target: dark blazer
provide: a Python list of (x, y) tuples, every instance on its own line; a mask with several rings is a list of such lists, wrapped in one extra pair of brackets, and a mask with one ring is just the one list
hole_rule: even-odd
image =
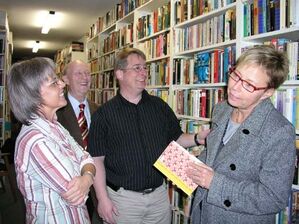
[(215, 173), (208, 191), (199, 187), (194, 198), (191, 219), (193, 224), (221, 224), (225, 223), (234, 224), (271, 224), (275, 223), (275, 213), (286, 207), (290, 191), (294, 173), (295, 163), (295, 130), (288, 120), (280, 113), (276, 110), (269, 99), (265, 99), (254, 110), (251, 114), (240, 126), (236, 132), (222, 149), (217, 153), (219, 147), (226, 128), (227, 123), (231, 115), (233, 108), (225, 102), (218, 104), (213, 111), (212, 124), (212, 129), (207, 138), (207, 149), (204, 153), (203, 161), (214, 169)]
[[(56, 112), (58, 120), (62, 125), (62, 126), (68, 130), (71, 135), (78, 143), (80, 145), (84, 148), (83, 144), (82, 137), (78, 122), (77, 123), (77, 118), (70, 102), (66, 94), (65, 99), (66, 97), (67, 103), (67, 105)], [(97, 104), (89, 100), (88, 101), (91, 115), (97, 110), (98, 106)]]

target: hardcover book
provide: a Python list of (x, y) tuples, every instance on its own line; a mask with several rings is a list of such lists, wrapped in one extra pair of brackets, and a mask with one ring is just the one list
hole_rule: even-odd
[(189, 196), (191, 195), (193, 191), (199, 186), (191, 180), (186, 174), (186, 169), (188, 168), (188, 164), (193, 161), (193, 162), (202, 163), (201, 161), (191, 154), (184, 148), (176, 142), (172, 141), (166, 148), (154, 164), (154, 166), (176, 185), (181, 189)]

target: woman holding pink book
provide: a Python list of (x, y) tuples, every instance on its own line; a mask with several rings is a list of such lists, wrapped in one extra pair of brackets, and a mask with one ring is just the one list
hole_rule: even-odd
[(227, 101), (217, 104), (213, 110), (211, 131), (206, 140), (207, 144), (206, 149), (200, 157), (205, 164), (191, 164), (188, 173), (189, 177), (200, 186), (197, 190), (194, 199), (190, 221), (194, 224), (221, 224), (225, 223), (252, 224), (275, 224), (275, 214), (286, 207), (292, 184), (295, 164), (295, 130), (291, 123), (276, 110), (271, 102), (270, 98), (278, 87), (284, 82), (288, 74), (288, 60), (285, 54), (276, 50), (270, 46), (262, 46), (252, 47), (244, 52), (237, 61), (235, 68), (230, 71), (227, 89)]

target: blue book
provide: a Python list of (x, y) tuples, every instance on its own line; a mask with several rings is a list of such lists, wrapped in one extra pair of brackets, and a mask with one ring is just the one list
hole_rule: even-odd
[(280, 0), (276, 0), (272, 1), (274, 2), (274, 30), (279, 30), (280, 28)]
[(263, 26), (264, 20), (263, 15), (263, 11), (265, 11), (266, 9), (263, 10), (263, 0), (258, 0), (258, 33), (264, 33)]
[(227, 83), (228, 81), (229, 64), (229, 47), (228, 47), (224, 49), (223, 60), (223, 82)]
[(248, 36), (247, 25), (248, 16), (247, 15), (247, 9), (248, 5), (246, 4), (244, 4), (243, 9), (243, 15), (244, 13), (243, 17), (244, 15), (243, 19), (244, 17), (244, 21), (243, 32), (244, 30), (243, 34), (245, 38), (246, 37)]
[(201, 75), (200, 73), (202, 83), (206, 83), (209, 82), (210, 68), (210, 53), (208, 52), (204, 52), (206, 53), (202, 53), (202, 66)]

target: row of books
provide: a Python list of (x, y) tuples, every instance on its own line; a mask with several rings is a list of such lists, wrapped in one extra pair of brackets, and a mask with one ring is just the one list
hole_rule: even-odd
[(135, 9), (141, 6), (150, 0), (122, 0), (120, 4), (121, 6), (120, 8), (118, 17), (121, 18), (125, 16), (131, 12)]
[(230, 68), (235, 65), (236, 59), (236, 51), (235, 46), (230, 46), (223, 49), (217, 49), (205, 52), (201, 52), (194, 54), (194, 58), (182, 58), (174, 59), (174, 69), (173, 84), (181, 85), (186, 84), (212, 83), (226, 82), (228, 73)]
[[(4, 77), (5, 73), (4, 75), (4, 70), (0, 69), (0, 86), (3, 86), (4, 84)], [(2, 92), (2, 91), (1, 90), (1, 92)], [(1, 98), (2, 100), (2, 97)]]
[(170, 53), (170, 36), (169, 32), (161, 34), (159, 36), (155, 37), (138, 44), (138, 48), (141, 49), (143, 49), (143, 51), (146, 56), (147, 60), (149, 60), (154, 59), (159, 57), (168, 56)]
[[(5, 68), (5, 55), (4, 54), (0, 54), (0, 71), (2, 71), (2, 73)], [(5, 77), (1, 76), (2, 83), (3, 85), (3, 78)]]
[(294, 224), (298, 223), (299, 217), (299, 193), (298, 189), (294, 189), (293, 187), (293, 190), (291, 194), (289, 199), (288, 206), (283, 210), (279, 212), (276, 216), (275, 224)]
[(299, 129), (299, 89), (297, 88), (288, 88), (284, 89), (279, 89), (275, 92), (271, 98), (273, 104), (279, 112), (280, 112), (293, 124), (296, 129)]
[(244, 37), (249, 36), (267, 32), (277, 30), (283, 29), (289, 27), (294, 27), (299, 25), (299, 17), (298, 13), (299, 9), (299, 2), (296, 0), (255, 0), (251, 1), (247, 1), (244, 5)]
[(147, 66), (149, 66), (149, 70), (148, 79), (147, 85), (151, 86), (164, 85), (169, 85), (170, 72), (169, 69), (169, 61), (168, 59), (164, 59), (156, 62), (152, 62)]
[(5, 53), (6, 39), (6, 33), (4, 33), (0, 32), (0, 54), (4, 54)]
[(73, 52), (84, 52), (84, 44), (83, 42), (73, 41), (61, 50), (58, 50), (55, 55), (54, 58), (54, 60), (56, 63), (57, 64), (61, 62), (65, 61), (66, 58)]
[(119, 48), (120, 36), (120, 34), (119, 29), (118, 31), (114, 31), (110, 33), (107, 37), (102, 40), (101, 39), (100, 46), (101, 50), (100, 50), (102, 54), (108, 53), (118, 48)]
[(91, 74), (94, 74), (99, 72), (99, 62), (96, 58), (96, 60), (92, 60), (88, 62), (90, 68)]
[(178, 24), (185, 21), (196, 17), (210, 12), (214, 10), (219, 9), (228, 5), (236, 1), (234, 0), (177, 0), (174, 5), (175, 9), (174, 10), (174, 18), (175, 24)]
[(84, 52), (84, 44), (83, 42), (73, 41), (72, 41), (70, 45), (70, 50), (73, 52)]
[(165, 101), (167, 104), (169, 101), (168, 102), (169, 98), (169, 93), (168, 89), (147, 89), (148, 93), (155, 96), (159, 97)]
[(174, 93), (174, 110), (177, 114), (190, 116), (198, 118), (210, 118), (212, 110), (213, 105), (225, 99), (225, 90), (222, 88), (214, 88), (210, 89), (192, 89), (176, 90)]
[(169, 181), (168, 184), (168, 191), (169, 195), (170, 203), (173, 207), (174, 208), (178, 208), (177, 210), (181, 212), (184, 216), (189, 217), (190, 213), (191, 203), (191, 197), (187, 195), (180, 189), (176, 186), (172, 184), (173, 183)]
[(236, 37), (236, 17), (235, 10), (227, 10), (224, 14), (214, 17), (203, 22), (183, 29), (179, 29), (175, 30), (174, 37), (174, 44), (175, 42), (174, 51), (175, 53), (179, 53), (183, 51), (194, 49), (215, 44), (220, 43), (231, 40), (234, 40)]
[(89, 61), (92, 60), (97, 59), (98, 57), (98, 43), (88, 43), (87, 58)]
[(109, 100), (114, 97), (115, 93), (114, 94), (114, 90), (104, 90), (100, 91), (96, 90), (92, 90), (90, 91), (89, 91), (88, 95), (88, 99), (89, 99), (98, 104), (101, 105)]
[(136, 26), (137, 34), (137, 38), (140, 39), (150, 36), (155, 33), (166, 29), (170, 27), (170, 2), (168, 2), (168, 3), (158, 8), (152, 12), (139, 18), (138, 19), (137, 28)]
[(119, 30), (120, 41), (119, 42), (119, 48), (123, 47), (133, 42), (133, 25), (132, 23), (130, 24), (126, 24), (121, 28)]
[(103, 56), (99, 58), (99, 71), (102, 71), (109, 70), (113, 69), (115, 60), (115, 54), (114, 52), (110, 52), (112, 53)]
[[(185, 119), (181, 119), (180, 121), (180, 125), (184, 133), (194, 134), (199, 132), (199, 131), (203, 129), (204, 130), (209, 128), (210, 126), (209, 122), (196, 120)], [(186, 149), (190, 152), (189, 153), (195, 156), (199, 156), (199, 155), (204, 149), (204, 145), (199, 145), (201, 146), (196, 146), (188, 148)]]
[(114, 86), (114, 72), (112, 71), (107, 71), (109, 72), (99, 73), (101, 74), (96, 74), (92, 76), (91, 89), (96, 89), (113, 88)]
[[(101, 53), (103, 54), (108, 53), (116, 49), (118, 49), (124, 47), (129, 44), (133, 42), (133, 24), (127, 24), (123, 26), (123, 27), (116, 31), (111, 32), (109, 35), (102, 40), (100, 42)], [(94, 52), (97, 53), (97, 50)], [(94, 51), (93, 49), (90, 51)]]
[(274, 38), (267, 42), (264, 42), (264, 44), (272, 45), (277, 49), (281, 51), (286, 52), (287, 55), (289, 60), (289, 71), (288, 80), (299, 80), (298, 76), (299, 74), (299, 56), (298, 54), (299, 50), (299, 46), (298, 48), (299, 42), (297, 41), (292, 41), (288, 39), (284, 38)]
[(108, 11), (107, 11), (105, 15), (99, 18), (99, 22), (100, 32), (106, 29), (114, 24), (119, 19), (121, 19), (117, 16), (119, 15), (118, 12), (120, 10), (119, 8), (121, 7), (120, 4), (116, 4), (113, 8)]
[(117, 4), (109, 11), (104, 15), (106, 16), (99, 17), (95, 23), (90, 26), (88, 34), (88, 38), (91, 39), (93, 38), (110, 26), (111, 26), (118, 20), (119, 20), (134, 10), (134, 9), (139, 7), (149, 1), (150, 0), (122, 0), (121, 2)]
[(0, 86), (0, 118), (3, 118), (3, 109), (2, 106), (3, 108), (4, 96), (4, 86)]

